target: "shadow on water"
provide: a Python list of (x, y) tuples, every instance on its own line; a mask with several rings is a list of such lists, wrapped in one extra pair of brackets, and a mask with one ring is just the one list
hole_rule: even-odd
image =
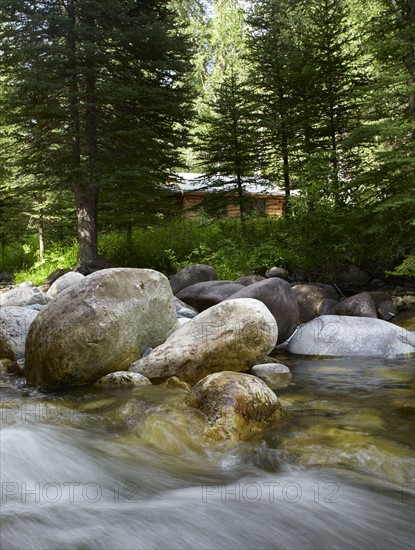
[(284, 426), (272, 427), (261, 437), (229, 447), (205, 442), (202, 437), (202, 419), (183, 406), (184, 391), (152, 387), (118, 390), (82, 388), (61, 394), (44, 395), (25, 387), (21, 380), (10, 377), (2, 382), (1, 475), (2, 505), (1, 547), (5, 549), (175, 549), (279, 549), (283, 550), (414, 549), (414, 361), (306, 360), (290, 356), (284, 360), (293, 370), (293, 385), (277, 393), (288, 412)]

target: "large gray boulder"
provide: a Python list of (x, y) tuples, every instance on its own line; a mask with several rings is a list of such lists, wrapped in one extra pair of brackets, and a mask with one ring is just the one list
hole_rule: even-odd
[(321, 356), (393, 357), (415, 353), (415, 334), (382, 320), (364, 317), (354, 317), (331, 315), (326, 315), (318, 318), (300, 327), (288, 343), (287, 350), (295, 354)]
[(207, 282), (197, 283), (186, 288), (177, 293), (177, 297), (194, 308), (198, 311), (201, 312), (219, 303), (238, 292), (240, 290), (245, 288), (244, 286), (231, 281), (209, 281)]
[(46, 305), (48, 302), (46, 295), (33, 285), (24, 283), (0, 295), (0, 308), (11, 306), (24, 307), (36, 304)]
[(246, 439), (264, 429), (272, 422), (277, 422), (284, 416), (284, 412), (276, 396), (262, 380), (248, 374), (224, 371), (212, 374), (204, 378), (195, 385), (186, 397), (185, 402), (187, 406), (200, 410), (206, 421), (206, 426), (202, 434), (209, 439), (235, 441)]
[(98, 271), (90, 275), (77, 285), (64, 290), (40, 313), (30, 328), (26, 344), (26, 370), (28, 383), (49, 391), (63, 387), (92, 383), (109, 373), (128, 369), (132, 361), (141, 355), (146, 348), (160, 345), (176, 327), (177, 323), (172, 292), (167, 278), (156, 270), (115, 268)]
[(6, 358), (15, 361), (24, 357), (26, 339), (30, 326), (40, 312), (28, 308), (15, 306), (0, 307), (0, 358)]
[(256, 299), (264, 303), (273, 315), (278, 325), (278, 344), (282, 343), (290, 337), (294, 332), (299, 323), (299, 309), (296, 295), (289, 284), (280, 278), (275, 277), (258, 282), (243, 288), (233, 295), (228, 299), (251, 298)]
[(201, 264), (193, 264), (182, 269), (170, 278), (170, 283), (172, 290), (175, 295), (181, 290), (187, 287), (197, 283), (216, 280), (218, 279), (217, 273), (215, 271), (212, 266)]
[(53, 299), (61, 292), (67, 288), (80, 283), (86, 277), (82, 274), (77, 272), (68, 272), (57, 279), (51, 286), (47, 292), (48, 297)]
[(231, 371), (247, 371), (263, 356), (268, 354), (274, 347), (277, 340), (278, 329), (274, 318), (266, 306), (261, 301), (250, 299), (239, 299), (226, 301), (212, 307), (181, 327), (149, 355), (133, 363), (130, 370), (142, 374), (150, 379), (161, 379), (176, 375), (186, 382), (195, 383), (210, 373), (226, 370)]
[(370, 294), (366, 292), (362, 292), (353, 296), (346, 298), (341, 301), (332, 309), (332, 313), (338, 315), (353, 316), (374, 318), (378, 318), (376, 305)]

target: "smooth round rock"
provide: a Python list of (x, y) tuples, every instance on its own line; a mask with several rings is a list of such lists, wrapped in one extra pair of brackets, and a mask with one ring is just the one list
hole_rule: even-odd
[(75, 385), (90, 384), (109, 373), (128, 369), (132, 361), (141, 356), (145, 348), (159, 346), (178, 327), (171, 289), (166, 276), (153, 270), (122, 268), (112, 268), (98, 271), (86, 277), (78, 284), (62, 291), (38, 316), (30, 328), (26, 343), (26, 370), (28, 383), (46, 390), (52, 390)]
[(254, 366), (251, 371), (254, 376), (256, 376), (265, 382), (269, 388), (273, 390), (286, 388), (290, 383), (292, 379), (292, 374), (290, 370), (287, 366), (281, 364), (273, 363), (267, 364), (259, 364)]
[(134, 386), (151, 385), (150, 380), (144, 376), (137, 373), (122, 371), (118, 371), (106, 375), (98, 380), (96, 384), (100, 385), (113, 386)]
[(415, 354), (415, 334), (383, 320), (364, 317), (354, 317), (331, 315), (318, 317), (305, 325), (300, 326), (289, 342), (287, 348), (289, 352), (296, 354), (318, 356), (359, 357), (394, 357)]
[(199, 312), (201, 312), (213, 306), (232, 296), (240, 290), (246, 288), (231, 281), (209, 281), (199, 283), (189, 286), (177, 293), (177, 297), (187, 303)]
[(80, 283), (86, 277), (80, 273), (76, 272), (68, 272), (57, 279), (51, 286), (47, 292), (48, 296), (53, 299), (61, 292), (67, 288)]
[(152, 380), (177, 376), (189, 383), (195, 383), (208, 374), (224, 370), (233, 371), (249, 370), (261, 357), (270, 353), (275, 345), (278, 333), (276, 321), (266, 306), (260, 301), (248, 298), (226, 301), (208, 309), (177, 330), (148, 356), (140, 359), (132, 364), (130, 370), (140, 373)]
[(267, 278), (271, 278), (275, 277), (276, 278), (280, 278), (284, 280), (288, 280), (289, 278), (289, 272), (283, 268), (274, 266), (266, 271), (265, 276)]
[(216, 440), (227, 440), (234, 441), (246, 439), (267, 427), (270, 423), (279, 421), (283, 417), (284, 412), (276, 396), (263, 381), (253, 375), (225, 371), (212, 374), (199, 381), (192, 389), (186, 397), (185, 404), (200, 411), (206, 419), (207, 424), (203, 433), (206, 437)]
[(377, 309), (374, 301), (369, 293), (363, 292), (342, 300), (332, 309), (332, 314), (337, 315), (356, 316), (360, 317), (377, 318)]
[(296, 295), (289, 283), (279, 278), (271, 278), (255, 283), (243, 288), (228, 298), (228, 300), (247, 298), (256, 299), (264, 303), (275, 318), (278, 326), (278, 344), (284, 342), (293, 334), (299, 323), (299, 309)]
[(194, 284), (202, 282), (217, 280), (218, 278), (217, 274), (212, 266), (201, 264), (193, 264), (182, 269), (170, 278), (170, 283), (174, 296), (183, 289)]

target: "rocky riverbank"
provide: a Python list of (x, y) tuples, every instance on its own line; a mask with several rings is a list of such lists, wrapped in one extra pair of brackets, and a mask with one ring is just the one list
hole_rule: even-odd
[(283, 422), (284, 412), (274, 392), (288, 385), (292, 376), (290, 370), (269, 357), (272, 352), (282, 348), (293, 354), (325, 357), (392, 357), (415, 355), (415, 333), (390, 323), (405, 308), (409, 328), (414, 320), (409, 308), (415, 301), (415, 296), (381, 290), (367, 290), (345, 297), (338, 287), (325, 284), (293, 281), (285, 270), (275, 267), (262, 276), (248, 276), (235, 281), (220, 281), (211, 266), (193, 265), (182, 270), (169, 280), (162, 274), (152, 270), (119, 268), (101, 270), (86, 277), (74, 272), (63, 274), (40, 289), (27, 282), (0, 293), (0, 366), (3, 372), (24, 373), (28, 384), (47, 392), (89, 384), (122, 386), (160, 384), (185, 388), (187, 393), (182, 405), (200, 413), (205, 420), (204, 436), (216, 439), (244, 439), (271, 423)]

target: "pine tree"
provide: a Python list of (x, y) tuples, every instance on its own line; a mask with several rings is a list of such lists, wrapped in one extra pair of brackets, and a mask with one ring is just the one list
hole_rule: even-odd
[(168, 172), (176, 163), (175, 152), (183, 134), (180, 125), (185, 122), (188, 95), (182, 79), (187, 67), (185, 41), (164, 1), (106, 0), (71, 0), (36, 2), (5, 0), (2, 4), (2, 37), (6, 85), (5, 106), (9, 115), (5, 122), (18, 126), (22, 139), (12, 145), (16, 148), (20, 175), (30, 176), (48, 187), (71, 188), (75, 197), (80, 255), (78, 269), (86, 273), (100, 265), (97, 249), (98, 199), (100, 189), (117, 189), (119, 200), (128, 195), (150, 194), (155, 187), (165, 182)]
[(254, 63), (250, 85), (258, 90), (261, 106), (261, 112), (258, 122), (260, 129), (261, 157), (262, 171), (267, 178), (276, 184), (282, 183), (285, 191), (285, 214), (288, 215), (290, 211), (292, 184), (292, 163), (297, 132), (296, 121), (296, 99), (293, 86), (294, 46), (295, 29), (296, 25), (292, 3), (287, 0), (262, 0), (254, 4), (250, 17), (251, 33), (251, 58)]

